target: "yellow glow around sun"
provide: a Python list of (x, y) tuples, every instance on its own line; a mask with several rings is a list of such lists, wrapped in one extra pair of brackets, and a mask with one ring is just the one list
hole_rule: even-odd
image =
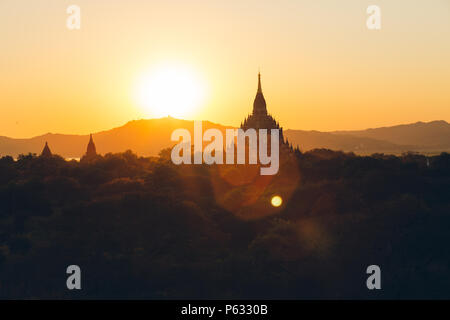
[(163, 64), (151, 70), (140, 79), (137, 90), (137, 99), (140, 106), (145, 109), (145, 113), (153, 117), (162, 117), (166, 116), (181, 117), (193, 114), (201, 105), (204, 101), (206, 93), (206, 86), (199, 76), (189, 68), (183, 65), (169, 64)]
[(271, 202), (272, 206), (277, 207), (281, 206), (282, 202), (282, 198), (279, 196), (274, 196), (273, 198), (272, 196)]

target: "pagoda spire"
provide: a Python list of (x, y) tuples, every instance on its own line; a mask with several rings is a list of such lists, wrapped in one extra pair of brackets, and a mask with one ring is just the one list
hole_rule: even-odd
[(261, 79), (261, 75), (259, 71), (258, 73), (258, 88), (256, 96), (254, 101), (253, 108), (253, 113), (251, 114), (256, 115), (265, 116), (267, 115), (266, 102), (264, 96), (262, 92)]
[(262, 94), (261, 78), (261, 75), (259, 71), (258, 73), (258, 88), (257, 93), (261, 93)]
[(86, 157), (88, 158), (92, 158), (97, 156), (96, 147), (93, 140), (92, 134), (90, 134), (90, 139), (87, 148)]
[(51, 157), (52, 155), (52, 154), (48, 145), (47, 141), (46, 140), (45, 145), (42, 151), (41, 156), (42, 157)]

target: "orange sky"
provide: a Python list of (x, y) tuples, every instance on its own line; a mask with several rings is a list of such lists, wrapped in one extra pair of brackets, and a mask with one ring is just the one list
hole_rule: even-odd
[[(205, 0), (124, 1), (88, 0), (59, 1), (45, 0), (1, 0), (0, 5), (0, 108), (0, 136), (29, 137), (49, 132), (86, 134), (119, 126), (133, 119), (154, 117), (156, 112), (139, 104), (134, 96), (141, 76), (161, 63), (187, 66), (208, 85), (205, 99), (194, 111), (185, 113), (187, 119), (201, 119), (237, 126), (250, 110), (256, 90), (257, 72), (261, 69), (264, 92), (269, 110), (284, 128), (326, 130), (355, 129), (442, 119), (450, 122), (450, 2), (446, 0), (398, 0), (394, 1), (334, 0), (233, 0), (227, 1)], [(377, 32), (366, 28), (366, 8), (372, 4), (378, 4), (382, 11), (382, 28)], [(81, 7), (81, 30), (66, 29), (66, 7), (75, 3)]]

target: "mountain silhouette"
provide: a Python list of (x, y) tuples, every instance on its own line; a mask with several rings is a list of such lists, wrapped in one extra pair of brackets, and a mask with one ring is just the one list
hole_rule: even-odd
[[(130, 150), (142, 156), (156, 156), (162, 149), (173, 146), (177, 143), (170, 140), (172, 132), (176, 129), (180, 128), (184, 128), (190, 131), (193, 138), (193, 121), (177, 119), (170, 117), (157, 119), (135, 120), (127, 123), (123, 126), (92, 134), (96, 146), (98, 154), (115, 153)], [(80, 158), (86, 152), (86, 148), (90, 137), (89, 135), (75, 135), (47, 133), (47, 134), (27, 139), (16, 139), (5, 137), (0, 137), (0, 156), (9, 155), (16, 157), (20, 154), (36, 153), (39, 154), (47, 141), (53, 153), (60, 155), (66, 158)], [(203, 121), (203, 131), (212, 128), (216, 128), (224, 132), (226, 128), (231, 128), (207, 121)]]
[(414, 145), (420, 148), (429, 149), (427, 148), (450, 149), (450, 124), (445, 121), (441, 120), (426, 123), (424, 122), (418, 122), (411, 124), (377, 128), (358, 131), (335, 131), (334, 134), (343, 134), (375, 139), (388, 141), (395, 144), (404, 145)]
[(308, 150), (316, 148), (325, 148), (335, 150), (340, 150), (362, 154), (381, 153), (392, 153), (396, 154), (409, 151), (429, 153), (437, 153), (450, 150), (450, 124), (445, 121), (441, 120), (439, 121), (423, 122), (362, 130), (325, 132), (293, 130), (287, 130), (286, 135), (292, 143), (303, 145), (303, 150)]
[[(302, 151), (320, 148), (353, 152), (359, 154), (388, 153), (397, 154), (408, 151), (431, 153), (437, 153), (450, 150), (450, 124), (444, 121), (433, 121), (428, 123), (420, 122), (410, 124), (355, 131), (339, 131), (329, 132), (294, 130), (284, 130), (285, 137), (295, 146), (299, 145)], [(101, 154), (121, 152), (131, 150), (141, 156), (155, 156), (163, 149), (172, 146), (177, 143), (170, 140), (171, 134), (175, 129), (182, 128), (188, 129), (193, 137), (193, 121), (166, 117), (158, 119), (135, 120), (129, 122), (122, 126), (93, 134), (93, 138), (97, 147), (97, 152)], [(47, 133), (47, 134), (27, 139), (17, 139), (5, 137), (0, 137), (0, 156), (10, 155), (16, 157), (20, 154), (34, 153), (39, 154), (47, 141), (53, 153), (58, 154), (66, 158), (79, 158), (86, 152), (86, 148), (89, 141), (89, 135), (76, 135)], [(203, 121), (203, 129), (216, 128), (223, 132), (228, 128), (233, 127), (214, 123), (207, 121)]]

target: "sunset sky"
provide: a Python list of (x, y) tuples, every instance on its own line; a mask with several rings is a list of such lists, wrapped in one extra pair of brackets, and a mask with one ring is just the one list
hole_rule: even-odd
[[(238, 125), (251, 110), (257, 86), (257, 72), (261, 69), (263, 90), (270, 112), (285, 129), (322, 130), (360, 129), (420, 121), (443, 120), (450, 122), (450, 0), (272, 0), (177, 0), (123, 0), (1, 0), (0, 5), (0, 108), (0, 136), (29, 137), (49, 132), (85, 134), (120, 126), (133, 119), (161, 117), (164, 112), (144, 103), (137, 97), (139, 88), (161, 68), (168, 68), (176, 78), (178, 71), (195, 82), (194, 90), (201, 90), (201, 97), (183, 113), (183, 118), (214, 121), (225, 125)], [(81, 9), (81, 30), (70, 30), (66, 27), (67, 7), (76, 3)], [(366, 8), (373, 3), (381, 8), (381, 30), (368, 30)], [(174, 85), (173, 97), (183, 97), (191, 93), (191, 89), (181, 90)]]

